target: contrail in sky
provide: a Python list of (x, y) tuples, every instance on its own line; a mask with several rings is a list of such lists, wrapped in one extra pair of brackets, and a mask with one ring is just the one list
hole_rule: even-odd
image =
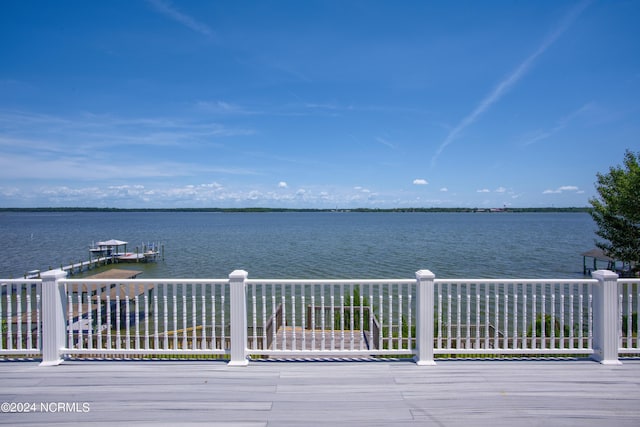
[(157, 11), (187, 27), (206, 36), (212, 37), (213, 33), (212, 30), (205, 24), (198, 21), (192, 17), (181, 12), (174, 8), (172, 4), (168, 1), (160, 0), (147, 0), (147, 2), (153, 6)]
[(493, 91), (480, 102), (477, 107), (458, 124), (455, 128), (451, 130), (434, 155), (432, 159), (431, 166), (433, 167), (437, 159), (444, 149), (459, 136), (461, 132), (474, 122), (495, 103), (506, 94), (509, 89), (516, 84), (531, 67), (537, 58), (543, 54), (571, 25), (577, 18), (582, 11), (589, 5), (590, 1), (583, 1), (571, 10), (564, 18), (556, 29), (546, 37), (540, 46), (528, 57), (508, 76), (495, 87)]

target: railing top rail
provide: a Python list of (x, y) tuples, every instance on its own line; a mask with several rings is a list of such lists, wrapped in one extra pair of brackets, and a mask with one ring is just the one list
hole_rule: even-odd
[(618, 281), (618, 283), (624, 284), (625, 283), (627, 284), (640, 283), (640, 278), (619, 278)]
[(161, 284), (229, 284), (229, 279), (174, 279), (160, 278), (158, 279), (62, 279), (60, 282), (64, 284), (152, 284), (156, 285)]
[(343, 284), (347, 285), (378, 284), (416, 284), (416, 279), (331, 279), (321, 280), (315, 279), (311, 280), (281, 279), (247, 279), (246, 284), (279, 284), (302, 285), (326, 285), (324, 284), (337, 285)]
[(37, 284), (42, 283), (42, 279), (27, 279), (24, 278), (20, 279), (0, 279), (0, 285), (9, 284)]
[(437, 284), (594, 284), (598, 283), (598, 279), (436, 279), (433, 281)]

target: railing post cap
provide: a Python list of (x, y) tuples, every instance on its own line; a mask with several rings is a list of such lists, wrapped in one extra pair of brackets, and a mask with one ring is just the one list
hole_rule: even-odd
[(593, 278), (600, 280), (616, 280), (620, 277), (619, 276), (618, 274), (609, 270), (596, 270), (591, 273), (591, 274)]
[(229, 279), (246, 279), (248, 276), (248, 272), (244, 270), (235, 270), (229, 274)]
[(40, 278), (44, 280), (54, 280), (61, 279), (67, 277), (67, 272), (61, 269), (52, 269), (54, 270), (49, 270), (40, 274)]
[(423, 269), (424, 270), (419, 270), (415, 273), (417, 279), (435, 279), (435, 274), (433, 273), (429, 270)]

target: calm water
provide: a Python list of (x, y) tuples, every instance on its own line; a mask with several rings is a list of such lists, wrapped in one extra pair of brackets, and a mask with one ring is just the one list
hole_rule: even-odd
[(582, 278), (582, 252), (593, 247), (595, 225), (587, 213), (503, 213), (499, 214), (441, 213), (188, 213), (175, 212), (143, 213), (118, 212), (114, 213), (40, 213), (0, 213), (0, 277), (18, 277), (32, 269), (40, 270), (89, 259), (88, 246), (94, 241), (116, 239), (128, 241), (128, 252), (147, 242), (162, 242), (165, 246), (165, 260), (157, 263), (120, 265), (144, 271), (143, 278), (224, 278), (235, 269), (246, 269), (250, 278), (412, 278), (418, 269), (429, 269), (441, 278), (514, 278)]

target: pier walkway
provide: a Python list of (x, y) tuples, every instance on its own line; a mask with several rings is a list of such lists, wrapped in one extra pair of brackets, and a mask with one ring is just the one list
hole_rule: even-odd
[(262, 426), (509, 426), (640, 426), (640, 360), (623, 360), (623, 365), (602, 365), (588, 360), (513, 360), (509, 361), (467, 360), (439, 360), (437, 366), (422, 367), (408, 361), (339, 362), (254, 361), (248, 367), (232, 367), (221, 361), (68, 361), (56, 367), (40, 367), (37, 361), (0, 361), (0, 402), (35, 403), (35, 413), (5, 413), (0, 413), (0, 424), (18, 426), (75, 424), (84, 426), (131, 425), (161, 426), (165, 425)]

